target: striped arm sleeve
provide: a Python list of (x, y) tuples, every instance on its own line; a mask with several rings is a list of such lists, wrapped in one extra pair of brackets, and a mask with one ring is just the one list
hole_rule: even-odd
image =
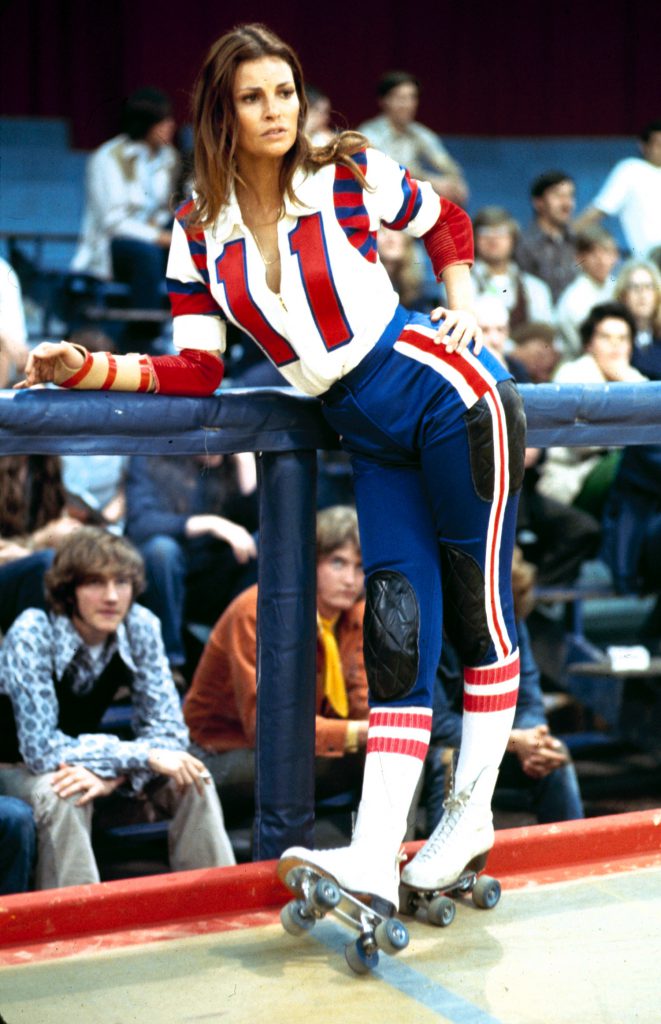
[(210, 292), (206, 242), (203, 232), (190, 230), (185, 223), (192, 209), (192, 200), (178, 209), (174, 224), (166, 274), (167, 285), (173, 314), (173, 335), (175, 348), (179, 351), (186, 349), (196, 349), (223, 352), (225, 348), (225, 314)]
[(385, 226), (394, 230), (404, 230), (414, 237), (422, 237), (438, 219), (441, 209), (441, 201), (429, 183), (419, 181), (411, 177), (407, 170), (379, 151), (369, 148), (367, 152), (367, 171), (366, 176), (372, 192), (366, 194), (366, 202)]

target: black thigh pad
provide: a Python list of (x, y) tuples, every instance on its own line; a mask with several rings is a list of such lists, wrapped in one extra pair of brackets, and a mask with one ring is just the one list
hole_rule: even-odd
[(487, 622), (485, 606), (485, 582), (482, 570), (476, 561), (465, 551), (442, 542), (440, 548), (442, 576), (444, 628), (464, 664), (470, 666), (481, 664), (492, 642)]
[[(494, 492), (493, 428), (491, 412), (484, 396), (464, 414), (468, 435), (472, 481), (477, 495), (484, 500), (492, 501)], [(497, 389), (504, 411), (507, 434), (507, 445), (510, 481), (509, 493), (514, 494), (520, 490), (523, 480), (525, 451), (526, 419), (522, 400), (514, 382), (510, 379), (497, 383)]]
[(364, 633), (364, 652), (366, 671), (371, 693), (374, 698), (385, 701), (403, 698), (412, 689), (417, 679), (419, 663), (419, 609), (416, 594), (408, 579), (401, 573), (390, 570), (380, 570), (369, 577), (366, 589), (366, 605), (363, 629)]

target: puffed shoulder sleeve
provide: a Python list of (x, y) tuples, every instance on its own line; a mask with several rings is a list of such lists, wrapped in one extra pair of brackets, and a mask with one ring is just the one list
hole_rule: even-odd
[(193, 208), (191, 200), (177, 210), (173, 226), (171, 243), (167, 267), (167, 284), (173, 315), (173, 339), (176, 350), (194, 349), (224, 353), (226, 340), (226, 323), (223, 311), (210, 292), (206, 239), (203, 231), (189, 228), (187, 222)]
[(384, 225), (394, 230), (404, 230), (414, 237), (421, 237), (435, 224), (440, 215), (441, 201), (430, 184), (412, 178), (409, 172), (395, 161), (378, 150), (368, 147), (366, 151), (366, 164), (365, 175), (371, 190), (365, 192), (365, 203)]

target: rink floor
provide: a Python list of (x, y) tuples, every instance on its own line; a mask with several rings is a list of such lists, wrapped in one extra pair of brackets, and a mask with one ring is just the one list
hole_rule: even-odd
[[(346, 965), (343, 946), (353, 935), (329, 917), (300, 939), (284, 934), (277, 917), (287, 895), (273, 879), (273, 864), (183, 875), (171, 876), (62, 891), (56, 896), (43, 893), (0, 899), (0, 1013), (7, 1024), (207, 1024), (266, 1020), (294, 1024), (325, 1022), (447, 1021), (459, 1024), (658, 1024), (661, 1014), (658, 956), (661, 945), (661, 811), (499, 833), (489, 868), (503, 882), (503, 896), (494, 911), (477, 910), (470, 901), (460, 902), (454, 923), (444, 930), (407, 918), (411, 939), (408, 948), (396, 957), (381, 956), (377, 970), (359, 978)], [(181, 908), (190, 884), (188, 916)]]

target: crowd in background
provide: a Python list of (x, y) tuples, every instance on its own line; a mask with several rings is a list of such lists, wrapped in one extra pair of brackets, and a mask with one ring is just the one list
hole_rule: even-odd
[[(139, 793), (157, 803), (156, 777), (179, 778), (192, 795), (208, 769), (224, 806), (237, 805), (244, 819), (254, 778), (255, 624), (258, 536), (255, 459), (241, 452), (230, 457), (0, 456), (0, 629), (6, 638), (0, 653), (0, 691), (12, 699), (18, 747), (0, 753), (0, 892), (98, 879), (89, 841), (91, 803)], [(636, 382), (661, 378), (661, 120), (644, 127), (637, 152), (614, 167), (587, 209), (577, 213), (572, 168), (550, 169), (529, 183), (531, 222), (523, 227), (495, 200), (474, 213), (474, 305), (486, 345), (522, 384)], [(526, 621), (535, 588), (573, 585), (590, 559), (603, 558), (618, 589), (635, 594), (661, 591), (661, 446), (629, 450), (584, 448), (528, 449), (519, 518), (520, 639), (522, 654), (522, 693), (508, 778), (526, 791), (539, 821), (582, 816), (581, 800), (568, 751), (550, 734)], [(85, 214), (71, 272), (87, 299), (110, 281), (126, 286), (125, 314), (109, 321), (88, 316), (81, 304), (70, 304), (69, 337), (92, 350), (167, 352), (170, 343), (163, 297), (173, 203), (191, 187), (190, 145), (175, 146), (176, 127), (166, 95), (147, 87), (128, 99), (122, 131), (88, 159)], [(341, 453), (320, 453), (319, 510), (337, 510), (318, 527), (318, 793), (355, 788), (364, 747), (367, 685), (359, 649), (362, 624), (360, 542), (348, 513), (353, 503), (349, 466)], [(469, 201), (470, 167), (460, 167), (435, 133), (415, 120), (420, 83), (409, 73), (391, 72), (378, 85), (379, 114), (357, 129), (441, 195), (463, 206)], [(114, 786), (87, 784), (84, 836), (68, 820), (56, 842), (70, 851), (58, 869), (45, 856), (44, 823), (31, 820), (36, 789), (26, 784), (26, 772), (46, 783), (52, 802), (63, 804), (83, 781), (62, 773), (67, 751), (64, 707), (75, 697), (71, 749), (91, 774), (112, 756)], [(122, 580), (132, 550), (145, 582), (134, 586), (117, 628), (120, 642), (110, 650), (110, 631), (88, 634), (72, 611), (58, 605), (52, 581), (77, 550), (76, 588)], [(434, 828), (442, 802), (449, 753), (460, 743), (454, 700), (452, 651), (439, 669), (439, 694), (420, 819), (412, 818), (411, 835)], [(378, 252), (404, 305), (428, 311), (444, 302), (421, 243), (383, 226), (376, 237)], [(0, 260), (0, 387), (19, 380), (29, 347), (18, 276), (7, 262)], [(56, 677), (51, 704), (35, 710), (10, 682), (23, 659), (47, 659), (54, 636), (67, 637), (72, 657), (62, 668), (73, 673), (70, 692)], [(210, 849), (181, 852), (181, 806), (159, 798), (172, 818), (171, 864), (182, 867), (233, 862), (219, 807), (208, 803), (194, 813), (206, 815), (217, 841)], [(227, 386), (281, 383), (251, 341), (236, 333), (229, 338)], [(139, 707), (133, 741), (107, 740), (101, 763), (97, 746), (84, 744), (83, 727), (105, 738), (104, 710), (129, 695)], [(310, 87), (309, 136), (315, 145), (327, 145), (334, 131), (331, 99)], [(141, 630), (158, 646), (162, 691), (141, 677)], [(20, 715), (43, 716), (43, 744), (37, 753), (26, 747)], [(83, 564), (103, 533), (128, 545), (99, 563)], [(96, 682), (111, 670), (113, 682), (94, 716), (80, 711)], [(175, 764), (143, 746), (150, 732), (181, 759)], [(629, 249), (623, 253), (601, 219), (618, 216)], [(344, 574), (351, 579), (351, 599), (339, 604), (331, 585)], [(661, 639), (656, 608), (645, 635), (654, 654)], [(168, 707), (167, 742), (161, 739), (163, 705)], [(42, 651), (30, 646), (41, 629)]]

